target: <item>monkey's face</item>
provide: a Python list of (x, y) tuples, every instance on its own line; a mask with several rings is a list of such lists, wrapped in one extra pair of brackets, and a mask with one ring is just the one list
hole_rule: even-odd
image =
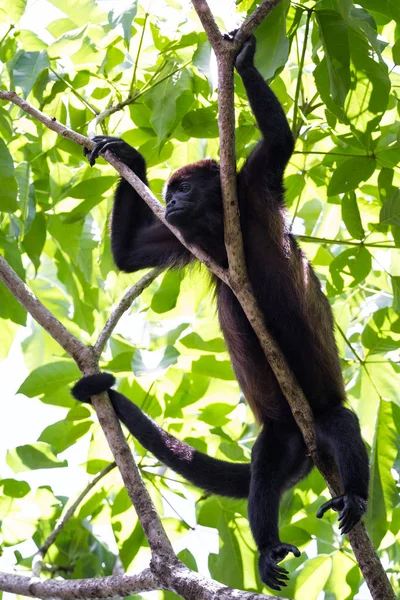
[(219, 171), (218, 166), (210, 161), (201, 161), (206, 162), (204, 166), (198, 163), (184, 167), (175, 173), (168, 182), (165, 193), (166, 209), (165, 215), (167, 222), (179, 228), (187, 241), (195, 241), (196, 237), (203, 236), (207, 233), (212, 233), (222, 224), (222, 206)]

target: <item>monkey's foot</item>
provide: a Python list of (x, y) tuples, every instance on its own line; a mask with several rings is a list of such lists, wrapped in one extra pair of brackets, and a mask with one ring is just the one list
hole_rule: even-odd
[(317, 513), (317, 518), (322, 518), (326, 511), (330, 509), (339, 512), (339, 525), (341, 534), (347, 534), (360, 520), (365, 512), (366, 512), (367, 504), (366, 500), (355, 494), (349, 493), (342, 496), (331, 499), (320, 507)]
[(259, 568), (261, 580), (272, 589), (280, 591), (279, 590), (287, 585), (284, 581), (288, 581), (288, 571), (282, 567), (279, 567), (277, 563), (281, 561), (291, 552), (298, 558), (301, 554), (298, 548), (293, 545), (279, 542), (266, 548), (260, 553), (259, 562)]

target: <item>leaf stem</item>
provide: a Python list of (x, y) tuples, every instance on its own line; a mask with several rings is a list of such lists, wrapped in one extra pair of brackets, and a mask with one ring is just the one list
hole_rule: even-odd
[(129, 97), (133, 97), (133, 92), (136, 82), (136, 77), (139, 60), (143, 42), (144, 35), (146, 27), (146, 25), (149, 15), (150, 14), (146, 12), (144, 18), (144, 20), (142, 28), (141, 33), (138, 50), (135, 63), (134, 70), (130, 87), (129, 93)]
[(305, 28), (304, 38), (302, 51), (299, 66), (298, 76), (296, 86), (294, 103), (293, 116), (292, 130), (295, 140), (298, 136), (297, 127), (299, 98), (302, 81), (302, 77), (304, 66), (306, 52), (309, 32), (310, 23), (312, 12), (308, 10), (307, 14)]

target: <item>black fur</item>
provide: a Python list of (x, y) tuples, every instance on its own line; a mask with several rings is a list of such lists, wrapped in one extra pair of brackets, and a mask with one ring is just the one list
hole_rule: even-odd
[(205, 454), (178, 440), (163, 430), (138, 407), (117, 391), (108, 388), (115, 383), (115, 379), (111, 374), (102, 373), (83, 378), (75, 384), (71, 391), (72, 395), (78, 400), (85, 402), (90, 402), (90, 396), (108, 391), (113, 406), (118, 417), (141, 444), (167, 466), (180, 474), (193, 484), (209, 492), (225, 496), (240, 498), (247, 498), (249, 494), (250, 480), (250, 465), (246, 463), (230, 463), (212, 458)]
[[(334, 456), (340, 472), (344, 495), (321, 508), (318, 517), (330, 508), (339, 511), (342, 533), (349, 532), (365, 511), (369, 478), (368, 459), (356, 416), (344, 407), (345, 393), (333, 328), (331, 309), (317, 278), (286, 224), (283, 183), (284, 169), (293, 151), (294, 141), (283, 110), (274, 94), (254, 66), (255, 39), (250, 37), (236, 59), (236, 67), (243, 81), (262, 139), (250, 155), (237, 178), (240, 219), (249, 278), (269, 331), (273, 334), (306, 396), (313, 411), (320, 450)], [(211, 491), (236, 496), (249, 495), (249, 522), (260, 552), (260, 572), (262, 580), (275, 590), (285, 585), (286, 572), (276, 564), (290, 552), (298, 553), (297, 549), (280, 541), (278, 530), (278, 511), (281, 493), (305, 475), (312, 466), (299, 429), (256, 337), (240, 305), (229, 287), (219, 281), (215, 281), (219, 319), (239, 384), (263, 430), (253, 448), (250, 479), (246, 466), (218, 461), (195, 452), (191, 463), (176, 457), (166, 442), (172, 439), (144, 417), (137, 407), (112, 391), (112, 401), (121, 419), (138, 439), (159, 458), (191, 481)], [(219, 171), (217, 163), (207, 160), (180, 168), (169, 180), (166, 191), (166, 219), (179, 228), (186, 241), (196, 244), (223, 266), (228, 266), (223, 237), (223, 221)], [(156, 266), (181, 267), (194, 258), (156, 217), (126, 181), (121, 180), (116, 190), (111, 229), (113, 255), (117, 267), (128, 272)], [(101, 151), (109, 148), (147, 184), (144, 158), (119, 138), (95, 137), (96, 148), (87, 154), (91, 165)], [(188, 447), (173, 441), (185, 453)], [(247, 473), (242, 484), (238, 473)], [(139, 430), (138, 421), (144, 427), (145, 435)]]

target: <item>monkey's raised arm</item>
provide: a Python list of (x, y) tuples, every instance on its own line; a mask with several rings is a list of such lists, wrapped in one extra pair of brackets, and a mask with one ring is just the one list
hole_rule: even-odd
[(178, 440), (160, 427), (152, 420), (137, 406), (120, 393), (109, 388), (115, 383), (115, 379), (112, 375), (105, 373), (84, 377), (76, 383), (71, 392), (76, 399), (83, 402), (90, 402), (90, 396), (107, 391), (109, 395), (115, 411), (118, 417), (138, 441), (159, 460), (194, 485), (214, 494), (236, 498), (247, 498), (249, 493), (250, 479), (250, 463), (232, 463), (213, 458)]
[(254, 58), (256, 47), (256, 38), (252, 35), (244, 44), (236, 59), (235, 66), (243, 81), (250, 105), (263, 137), (262, 142), (257, 149), (267, 151), (267, 159), (264, 164), (270, 172), (283, 171), (294, 149), (294, 140), (285, 114), (279, 101), (254, 65)]
[[(145, 202), (125, 179), (121, 179), (116, 189), (111, 220), (111, 244), (114, 261), (118, 268), (126, 272), (131, 272), (146, 268), (161, 266), (183, 266), (191, 260), (192, 256), (167, 227), (160, 222)], [(98, 136), (92, 139), (96, 144), (92, 151), (86, 152), (89, 163), (93, 166), (97, 157), (103, 152), (110, 150), (125, 164), (147, 185), (146, 164), (142, 155), (122, 139), (108, 136)]]

